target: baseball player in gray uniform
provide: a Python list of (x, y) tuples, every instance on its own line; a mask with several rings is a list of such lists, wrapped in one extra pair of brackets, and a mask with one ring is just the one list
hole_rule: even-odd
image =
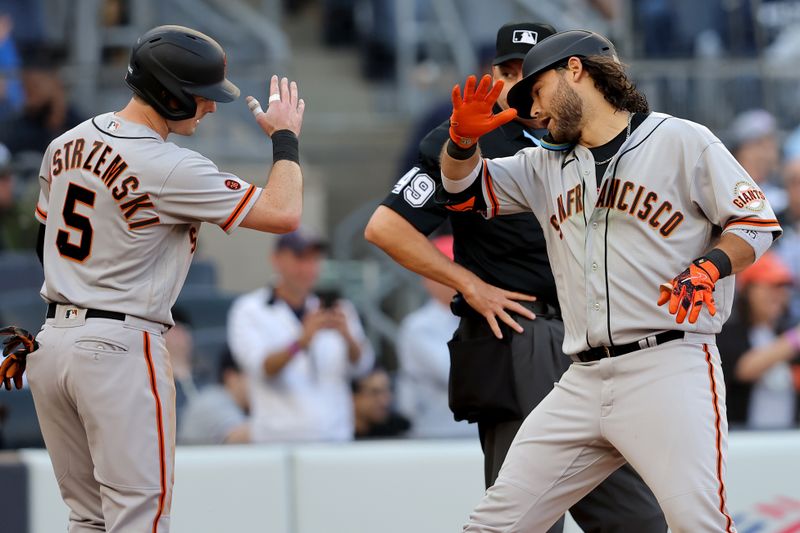
[(173, 324), (170, 312), (189, 270), (202, 221), (213, 223), (229, 234), (240, 226), (268, 232), (287, 232), (298, 226), (302, 204), (302, 176), (298, 161), (298, 140), (304, 108), (295, 83), (272, 77), (267, 112), (252, 98), (249, 104), (261, 129), (272, 138), (274, 158), (267, 185), (264, 190), (220, 169), (202, 155), (166, 141), (169, 134), (192, 135), (206, 114), (215, 112), (217, 102), (229, 102), (239, 97), (239, 89), (225, 78), (226, 58), (220, 45), (202, 33), (180, 26), (160, 26), (142, 35), (133, 49), (125, 81), (135, 94), (123, 110), (94, 117), (55, 139), (48, 147), (40, 171), (41, 192), (35, 215), (43, 226), (42, 250), (45, 279), (41, 294), (48, 303), (47, 319), (26, 361), (24, 351), (11, 352), (2, 378), (16, 378), (26, 366), (40, 424), (64, 501), (70, 509), (69, 532), (167, 532), (169, 528), (175, 441), (175, 391), (169, 357), (162, 334)]
[[(442, 155), (442, 179), (450, 200), (464, 206), (465, 200), (488, 216), (532, 210), (543, 227), (565, 325), (564, 350), (574, 361), (554, 389), (526, 419), (515, 438), (497, 479), (471, 516), (465, 532), (543, 532), (572, 505), (627, 460), (635, 468), (658, 499), (673, 533), (735, 532), (727, 507), (725, 484), (727, 431), (724, 383), (714, 336), (730, 314), (734, 288), (733, 276), (760, 256), (782, 231), (762, 192), (715, 136), (702, 125), (648, 110), (647, 101), (630, 83), (611, 43), (599, 34), (578, 30), (558, 33), (543, 40), (524, 57), (523, 78), (507, 94), (511, 109), (494, 116), (492, 108), (501, 84), (468, 78), (462, 98), (460, 87), (454, 87), (450, 137)], [(517, 115), (543, 120), (549, 132), (544, 150), (527, 148), (510, 157), (483, 160), (475, 142), (478, 137)]]

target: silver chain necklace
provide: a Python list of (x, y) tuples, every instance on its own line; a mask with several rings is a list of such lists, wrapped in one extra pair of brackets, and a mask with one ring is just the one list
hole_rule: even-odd
[[(623, 142), (627, 141), (630, 136), (631, 132), (631, 128), (632, 120), (634, 113), (629, 113), (627, 124), (625, 140)], [(599, 162), (595, 161), (595, 166), (600, 166), (604, 165), (608, 163), (617, 155), (616, 151), (613, 155), (604, 160)]]

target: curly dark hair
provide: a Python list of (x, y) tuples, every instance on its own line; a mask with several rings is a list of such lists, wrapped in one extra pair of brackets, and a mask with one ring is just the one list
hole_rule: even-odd
[(649, 113), (649, 105), (645, 96), (637, 90), (635, 85), (628, 76), (625, 70), (625, 66), (612, 57), (596, 55), (581, 58), (583, 67), (594, 81), (597, 89), (601, 91), (607, 101), (617, 109), (626, 110), (632, 113)]

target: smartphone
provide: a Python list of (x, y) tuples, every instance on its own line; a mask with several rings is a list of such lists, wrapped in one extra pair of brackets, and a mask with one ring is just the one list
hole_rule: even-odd
[(322, 290), (318, 290), (316, 293), (320, 301), (320, 308), (325, 309), (330, 309), (336, 306), (336, 302), (341, 298), (339, 291), (335, 289), (326, 289)]

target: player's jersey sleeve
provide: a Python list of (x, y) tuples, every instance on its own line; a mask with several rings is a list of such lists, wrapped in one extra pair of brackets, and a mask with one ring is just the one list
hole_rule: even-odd
[(690, 183), (691, 199), (703, 212), (710, 221), (724, 230), (741, 229), (762, 232), (771, 232), (776, 239), (782, 231), (774, 213), (764, 194), (753, 180), (720, 141), (715, 140), (708, 144), (701, 154), (695, 167)]
[(155, 200), (156, 209), (162, 223), (187, 223), (202, 221), (217, 224), (227, 233), (231, 233), (244, 219), (261, 193), (262, 189), (243, 180), (232, 174), (220, 171), (214, 163), (197, 153), (192, 153), (179, 162), (165, 180)]
[(436, 189), (441, 188), (441, 178), (439, 166), (439, 155), (445, 142), (449, 137), (449, 120), (429, 132), (419, 143), (418, 163), (399, 179), (382, 203), (399, 214), (423, 234), (429, 235), (441, 225), (448, 217), (448, 212), (445, 207), (436, 201)]
[(50, 190), (51, 171), (50, 162), (50, 150), (48, 147), (43, 158), (39, 173), (39, 178), (40, 190), (35, 210), (34, 216), (41, 224), (47, 224), (48, 209)]
[(426, 170), (420, 166), (415, 166), (403, 175), (394, 186), (382, 203), (400, 215), (420, 232), (428, 236), (445, 221), (448, 215), (447, 209), (435, 201), (435, 192), (440, 183), (437, 174)]
[(455, 193), (444, 190), (439, 199), (450, 209), (475, 211), (482, 214), (488, 219), (498, 216), (532, 211), (535, 206), (531, 206), (524, 191), (524, 187), (530, 187), (533, 181), (532, 166), (528, 160), (530, 149), (525, 149), (512, 156), (492, 159), (482, 159), (472, 175), (464, 179), (472, 182), (463, 190)]

